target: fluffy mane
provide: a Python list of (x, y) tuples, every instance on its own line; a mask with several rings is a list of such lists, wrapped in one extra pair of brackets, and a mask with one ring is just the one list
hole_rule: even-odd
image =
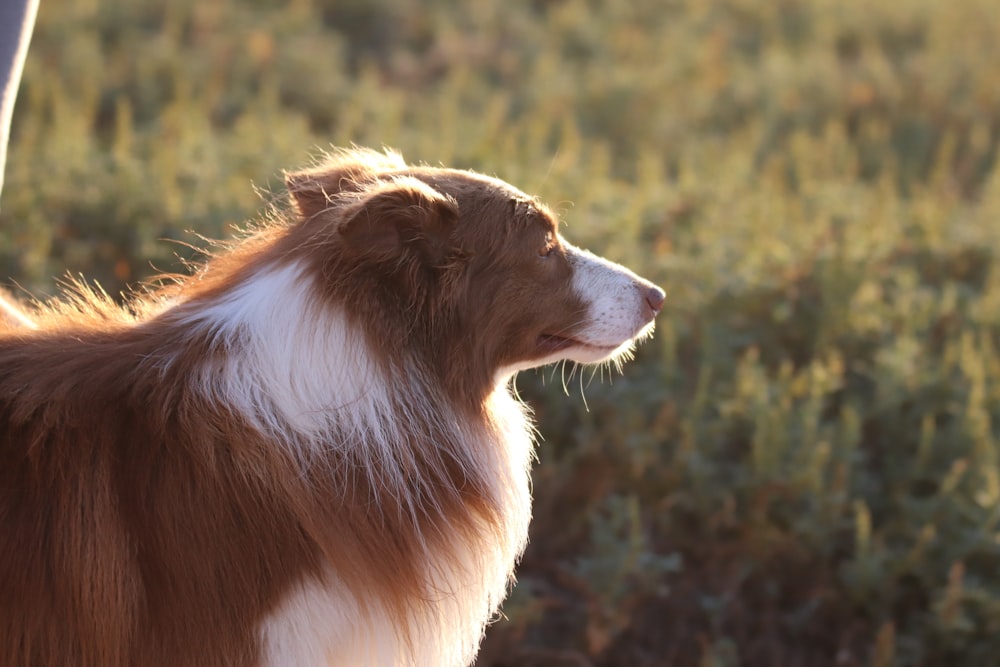
[(485, 627), (503, 600), (528, 534), (533, 431), (527, 410), (511, 393), (510, 378), (517, 370), (565, 359), (588, 362), (618, 359), (650, 331), (664, 292), (633, 273), (565, 242), (556, 217), (536, 200), (498, 179), (466, 171), (407, 165), (395, 153), (354, 150), (331, 153), (307, 169), (286, 175), (290, 204), (213, 254), (190, 275), (144, 290), (123, 305), (77, 282), (58, 300), (16, 308), (3, 299), (0, 323), (0, 599), (12, 618), (0, 626), (0, 664), (110, 666), (373, 665), (459, 667), (473, 662)]

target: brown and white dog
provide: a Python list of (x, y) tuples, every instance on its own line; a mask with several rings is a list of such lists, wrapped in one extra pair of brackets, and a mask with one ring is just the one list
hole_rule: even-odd
[(336, 153), (311, 169), (286, 176), (293, 207), (209, 260), (195, 275), (122, 308), (86, 290), (23, 314), (8, 306), (0, 327), (0, 665), (142, 666), (363, 665), (462, 666), (474, 660), (485, 625), (500, 605), (526, 540), (530, 511), (529, 466), (533, 451), (532, 424), (509, 385), (516, 371), (564, 359), (587, 363), (616, 359), (650, 331), (664, 292), (621, 267), (574, 247), (559, 235), (556, 218), (539, 202), (500, 180), (465, 171), (408, 166), (394, 153), (353, 150)]

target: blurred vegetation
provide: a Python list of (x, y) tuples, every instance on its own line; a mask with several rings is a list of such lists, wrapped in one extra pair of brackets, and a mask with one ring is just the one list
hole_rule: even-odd
[(174, 269), (198, 234), (216, 238), (266, 205), (251, 186), (280, 197), (280, 168), (298, 166), (329, 143), (397, 146), (409, 160), (471, 168), (497, 175), (549, 201), (565, 218), (568, 235), (668, 287), (670, 309), (622, 377), (578, 371), (563, 382), (560, 369), (524, 374), (518, 381), (542, 422), (532, 540), (503, 620), (490, 628), (480, 666), (550, 665), (720, 667), (977, 667), (1000, 664), (1000, 173), (1000, 31), (994, 0), (863, 2), (857, 0), (538, 0), (528, 3), (443, 0), (43, 1), (18, 106), (0, 223), (0, 273), (37, 294), (54, 292), (54, 277), (71, 270), (97, 279), (112, 293), (152, 272)]

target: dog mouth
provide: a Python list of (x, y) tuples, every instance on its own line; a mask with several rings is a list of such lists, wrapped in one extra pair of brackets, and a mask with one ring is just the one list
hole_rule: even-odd
[(546, 354), (550, 354), (573, 348), (590, 350), (597, 352), (610, 352), (616, 349), (618, 345), (605, 345), (595, 344), (568, 337), (561, 336), (553, 334), (542, 334), (538, 337), (537, 346), (540, 351)]

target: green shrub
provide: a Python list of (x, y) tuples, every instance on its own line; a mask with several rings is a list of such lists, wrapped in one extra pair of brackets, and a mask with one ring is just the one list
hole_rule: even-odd
[(1000, 168), (1000, 33), (991, 2), (764, 0), (460, 2), (243, 2), (43, 2), (17, 110), (0, 223), (0, 273), (38, 294), (54, 292), (54, 278), (68, 271), (98, 279), (112, 294), (154, 272), (176, 270), (198, 236), (219, 237), (281, 195), (280, 169), (300, 165), (329, 143), (397, 146), (407, 158), (492, 172), (549, 201), (563, 216), (570, 237), (665, 285), (670, 307), (625, 373), (550, 368), (520, 377), (521, 392), (535, 406), (543, 436), (535, 478), (535, 521), (519, 584), (485, 644), (480, 665), (979, 666), (996, 663), (1000, 650), (1000, 264)]

